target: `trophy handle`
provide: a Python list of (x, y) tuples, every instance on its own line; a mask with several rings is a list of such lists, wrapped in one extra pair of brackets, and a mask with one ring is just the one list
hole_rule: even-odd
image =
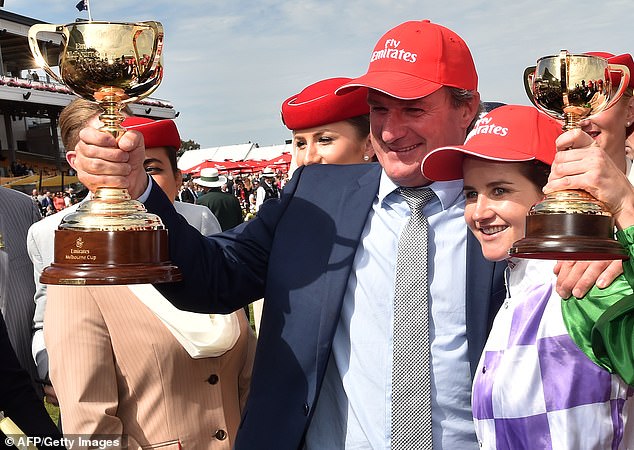
[(535, 74), (536, 66), (529, 66), (524, 71), (523, 79), (524, 83), (524, 87), (528, 97), (535, 107), (541, 108), (535, 100), (534, 95), (532, 90), (533, 82)]
[[(149, 27), (153, 30), (155, 39), (150, 58), (147, 64), (143, 66), (143, 71), (146, 72), (162, 71), (161, 65), (162, 57), (164, 34), (164, 30), (162, 25), (160, 22), (152, 21), (146, 21), (144, 22), (140, 22), (140, 25)], [(136, 42), (138, 37), (144, 30), (138, 30), (133, 37), (133, 43), (135, 54), (137, 61), (141, 61), (144, 55), (139, 55)], [(144, 93), (143, 97), (147, 97), (158, 88), (159, 83), (155, 83), (153, 87)], [(158, 74), (161, 79), (163, 74)]]
[(57, 74), (55, 74), (42, 54), (37, 39), (37, 34), (41, 32), (46, 32), (58, 34), (62, 34), (67, 42), (68, 38), (67, 33), (64, 26), (49, 24), (36, 24), (31, 26), (28, 33), (28, 40), (31, 51), (37, 64), (56, 80), (61, 84), (65, 84)]
[(614, 64), (608, 64), (608, 71), (613, 72), (621, 72), (621, 77), (620, 84), (618, 88), (610, 99), (605, 109), (607, 109), (614, 105), (621, 97), (629, 85), (630, 75), (631, 75), (628, 67), (624, 65)]

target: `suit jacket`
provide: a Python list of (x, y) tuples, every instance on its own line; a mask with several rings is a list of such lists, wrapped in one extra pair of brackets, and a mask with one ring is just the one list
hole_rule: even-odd
[[(11, 345), (4, 320), (0, 314), (0, 409), (7, 416), (13, 420), (27, 436), (49, 436), (55, 439), (60, 439), (61, 435), (49, 416), (41, 399), (33, 388), (29, 375), (21, 366)], [(5, 437), (1, 432), (0, 437)]]
[[(27, 371), (32, 378), (36, 378), (37, 374), (31, 354), (32, 319), (35, 307), (33, 297), (35, 290), (32, 265), (27, 253), (26, 238), (29, 227), (40, 220), (40, 214), (31, 197), (22, 193), (5, 188), (0, 188), (0, 234), (4, 243), (4, 248), (0, 250), (0, 308), (5, 319), (10, 339), (20, 363)], [(38, 395), (42, 393), (38, 385), (37, 386)]]
[[(379, 186), (381, 167), (377, 164), (357, 165), (313, 165), (298, 169), (283, 191), (281, 199), (265, 202), (256, 218), (224, 233), (206, 238), (200, 236), (177, 215), (161, 190), (154, 184), (145, 204), (149, 211), (158, 214), (169, 229), (170, 257), (183, 271), (185, 277), (183, 282), (155, 286), (179, 308), (197, 311), (232, 311), (258, 298), (265, 298), (250, 396), (237, 438), (236, 449), (300, 449), (320, 390), (339, 317), (344, 294), (361, 234)], [(486, 261), (471, 235), (467, 247), (466, 313), (469, 354), (472, 372), (476, 366), (494, 315), (505, 296), (503, 281), (504, 266)]]
[(240, 336), (233, 348), (219, 357), (192, 359), (155, 314), (136, 298), (127, 286), (59, 286), (49, 285), (44, 332), (50, 360), (50, 376), (59, 400), (64, 434), (127, 436), (129, 448), (194, 449), (231, 449), (248, 392), (255, 344), (255, 336), (243, 313), (239, 311)]
[(223, 231), (234, 227), (242, 223), (242, 211), (239, 200), (231, 194), (217, 190), (211, 190), (200, 196), (196, 201), (196, 204), (205, 206), (209, 208), (217, 218)]
[[(46, 286), (39, 281), (42, 271), (54, 261), (54, 233), (65, 216), (75, 211), (82, 203), (71, 206), (58, 213), (46, 217), (29, 228), (27, 239), (28, 254), (32, 261), (36, 288), (35, 295), (35, 311), (32, 316), (34, 333), (31, 346), (33, 358), (36, 362), (39, 377), (45, 380), (48, 376), (48, 357), (44, 343), (43, 328), (46, 304)], [(182, 202), (175, 202), (175, 208), (191, 225), (205, 235), (217, 233), (221, 231), (218, 221), (207, 207)]]

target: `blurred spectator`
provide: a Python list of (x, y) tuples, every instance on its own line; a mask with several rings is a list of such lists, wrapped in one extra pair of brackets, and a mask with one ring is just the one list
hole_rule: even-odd
[(55, 212), (54, 202), (53, 197), (50, 191), (46, 190), (40, 200), (41, 215), (45, 216)]
[(271, 199), (280, 198), (280, 191), (275, 179), (275, 173), (270, 167), (266, 167), (262, 172), (260, 182), (256, 192), (256, 212), (258, 211), (263, 203)]
[(66, 201), (65, 203), (64, 197), (62, 193), (58, 191), (53, 198), (53, 204), (55, 211), (60, 211), (66, 207)]
[(220, 223), (223, 231), (230, 229), (238, 225), (243, 222), (242, 209), (240, 203), (235, 196), (221, 190), (227, 181), (225, 176), (219, 174), (218, 170), (214, 168), (206, 168), (200, 171), (200, 177), (195, 179), (194, 183), (203, 188), (205, 192), (197, 200), (197, 204), (207, 206), (214, 214)]
[(182, 183), (181, 190), (179, 191), (178, 200), (182, 202), (191, 203), (196, 203), (197, 195), (194, 190), (192, 180), (187, 181)]

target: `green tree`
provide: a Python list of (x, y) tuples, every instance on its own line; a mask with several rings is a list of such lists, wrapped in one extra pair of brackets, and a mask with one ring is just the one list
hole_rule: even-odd
[(185, 141), (181, 140), (181, 144), (177, 156), (182, 156), (182, 155), (185, 151), (192, 150), (200, 149), (200, 144), (199, 144), (194, 141), (190, 139), (190, 140)]

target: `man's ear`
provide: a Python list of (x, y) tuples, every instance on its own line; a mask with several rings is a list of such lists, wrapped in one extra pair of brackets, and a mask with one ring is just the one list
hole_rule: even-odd
[(474, 92), (473, 98), (469, 101), (464, 103), (460, 106), (461, 110), (461, 126), (466, 130), (468, 130), (470, 126), (477, 117), (480, 111), (480, 95), (478, 92)]
[(75, 171), (76, 169), (74, 162), (76, 158), (76, 152), (73, 150), (69, 151), (67, 151), (65, 156), (68, 163)]

